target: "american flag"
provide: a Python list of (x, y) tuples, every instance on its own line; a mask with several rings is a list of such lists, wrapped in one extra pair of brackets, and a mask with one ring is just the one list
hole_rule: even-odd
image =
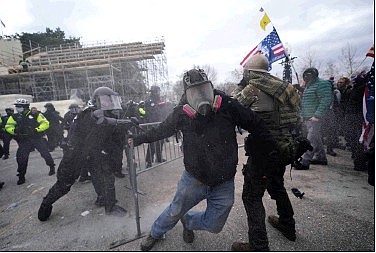
[(367, 81), (366, 86), (364, 90), (363, 101), (363, 116), (364, 122), (363, 120), (362, 132), (358, 142), (363, 143), (364, 147), (368, 150), (370, 147), (371, 142), (374, 136), (375, 126), (374, 127), (375, 113), (375, 78), (374, 61), (370, 70), (366, 76)]
[(366, 56), (374, 58), (374, 45), (372, 45), (372, 46), (366, 55)]
[(240, 65), (244, 67), (248, 61), (251, 57), (259, 52), (263, 53), (268, 59), (269, 61), (269, 70), (271, 70), (271, 65), (272, 63), (281, 59), (285, 57), (285, 50), (283, 45), (281, 41), (275, 28), (273, 26), (273, 31), (262, 40), (256, 47), (251, 50), (241, 62)]

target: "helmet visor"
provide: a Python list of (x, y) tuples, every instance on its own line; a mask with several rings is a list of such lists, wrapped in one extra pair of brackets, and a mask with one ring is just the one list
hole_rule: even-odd
[(122, 109), (121, 104), (121, 97), (116, 95), (103, 95), (99, 96), (99, 104), (101, 109), (104, 110), (114, 110), (118, 109), (120, 110)]

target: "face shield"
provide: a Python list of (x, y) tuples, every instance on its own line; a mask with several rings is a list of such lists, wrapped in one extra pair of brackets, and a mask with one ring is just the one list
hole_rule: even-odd
[(186, 96), (188, 104), (200, 114), (204, 116), (205, 116), (212, 110), (212, 106), (214, 98), (213, 88), (211, 83), (210, 82), (206, 82), (204, 83), (199, 85), (193, 86), (189, 86), (186, 90)]
[(121, 97), (117, 95), (100, 95), (97, 100), (96, 102), (98, 107), (102, 110), (106, 110), (104, 111), (111, 110), (120, 110), (122, 109), (121, 104)]

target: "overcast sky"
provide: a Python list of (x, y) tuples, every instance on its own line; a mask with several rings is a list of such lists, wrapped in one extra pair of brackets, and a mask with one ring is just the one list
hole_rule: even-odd
[[(80, 37), (82, 42), (91, 43), (98, 41), (121, 41), (125, 42), (146, 41), (154, 41), (163, 37), (165, 41), (167, 61), (170, 81), (175, 81), (180, 74), (194, 65), (210, 65), (218, 72), (218, 83), (229, 79), (231, 70), (240, 69), (239, 64), (246, 54), (258, 44), (269, 32), (274, 25), (284, 45), (291, 49), (292, 56), (296, 56), (295, 67), (309, 51), (318, 59), (329, 60), (336, 63), (341, 54), (341, 50), (348, 44), (355, 47), (361, 61), (374, 42), (374, 0), (269, 0), (262, 1), (238, 0), (131, 0), (0, 0), (0, 18), (6, 26), (1, 32), (5, 35), (26, 32), (44, 32), (46, 27), (54, 30), (59, 27), (69, 36)], [(264, 31), (258, 26), (263, 13), (259, 12), (261, 5), (272, 21), (267, 27), (268, 31)], [(276, 62), (271, 73), (282, 77), (282, 66)], [(370, 65), (371, 59), (366, 59), (364, 65)]]

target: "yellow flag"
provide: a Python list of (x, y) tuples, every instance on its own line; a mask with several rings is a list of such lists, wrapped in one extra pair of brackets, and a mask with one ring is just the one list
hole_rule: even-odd
[(260, 21), (260, 27), (265, 31), (266, 26), (271, 22), (267, 14), (265, 13)]

